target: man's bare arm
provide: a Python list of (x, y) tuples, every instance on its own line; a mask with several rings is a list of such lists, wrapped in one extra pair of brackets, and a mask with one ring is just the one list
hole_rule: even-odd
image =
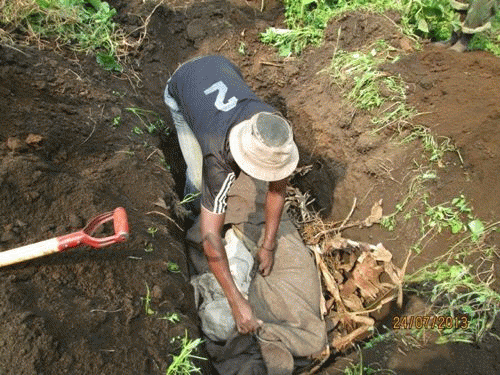
[(274, 260), (274, 251), (276, 243), (276, 235), (279, 227), (285, 200), (286, 188), (288, 179), (284, 179), (279, 181), (274, 181), (269, 183), (268, 191), (266, 196), (265, 217), (265, 233), (263, 242), (259, 251), (258, 257), (260, 262), (259, 269), (263, 276), (267, 276), (271, 271)]
[(221, 286), (230, 304), (237, 327), (239, 332), (244, 334), (253, 332), (260, 326), (260, 322), (254, 317), (250, 306), (247, 300), (241, 294), (236, 285), (230, 272), (228, 258), (222, 242), (221, 234), (225, 216), (224, 214), (214, 214), (202, 206), (201, 211), (201, 231), (203, 242), (204, 253), (207, 258), (209, 266), (212, 272)]

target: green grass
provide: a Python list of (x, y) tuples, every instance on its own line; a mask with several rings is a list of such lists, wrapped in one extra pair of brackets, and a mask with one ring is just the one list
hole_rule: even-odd
[(173, 355), (173, 361), (169, 366), (166, 371), (166, 375), (187, 375), (197, 373), (201, 373), (201, 369), (194, 364), (192, 360), (194, 359), (203, 360), (207, 359), (193, 354), (201, 344), (202, 340), (199, 338), (193, 340), (189, 339), (187, 331), (181, 341), (181, 344), (179, 349), (180, 351), (178, 355)]
[(151, 110), (148, 110), (136, 107), (129, 107), (125, 110), (134, 114), (139, 120), (141, 124), (141, 127), (137, 126), (133, 129), (138, 129), (134, 132), (137, 134), (144, 134), (144, 132), (151, 134), (156, 134), (163, 131), (166, 136), (170, 135), (170, 128), (166, 127), (164, 122), (159, 114)]
[(158, 312), (151, 307), (151, 293), (149, 287), (147, 283), (145, 283), (146, 289), (146, 296), (142, 298), (144, 305), (144, 311), (147, 316), (154, 316), (162, 320), (166, 320), (173, 324), (180, 322), (181, 319), (178, 313), (174, 312), (163, 314), (158, 314)]
[(342, 50), (335, 50), (330, 65), (327, 71), (331, 77), (333, 83), (341, 88), (345, 98), (357, 108), (361, 110), (369, 111), (372, 116), (373, 132), (379, 132), (386, 128), (397, 129), (407, 127), (417, 112), (406, 104), (406, 93), (405, 84), (399, 76), (390, 76), (378, 69), (380, 65), (397, 61), (397, 51), (384, 40), (380, 40), (372, 45), (365, 48), (361, 51), (349, 52)]
[(445, 137), (440, 137), (436, 139), (431, 133), (429, 129), (423, 126), (419, 125), (415, 125), (412, 129), (411, 133), (402, 140), (402, 143), (409, 143), (417, 139), (421, 140), (425, 151), (427, 151), (430, 155), (429, 161), (436, 162), (440, 165), (445, 152), (456, 152), (462, 161), (462, 158), (459, 151), (449, 138)]
[[(425, 183), (438, 177), (430, 169), (415, 176), (410, 185), (409, 191), (393, 213), (384, 217), (381, 224), (387, 229), (394, 230), (397, 223), (396, 217), (403, 217), (407, 220), (412, 219), (418, 220), (421, 237), (410, 247), (418, 253), (423, 252), (430, 241), (439, 233), (448, 232), (449, 249), (431, 263), (405, 278), (405, 292), (417, 294), (429, 304), (429, 310), (421, 314), (426, 315), (448, 318), (451, 323), (438, 326), (412, 330), (412, 336), (420, 340), (427, 340), (431, 331), (436, 343), (458, 342), (471, 343), (479, 342), (491, 327), (495, 318), (500, 310), (500, 295), (491, 288), (494, 277), (494, 263), (498, 256), (497, 249), (488, 243), (487, 238), (492, 232), (497, 230), (499, 223), (486, 224), (474, 215), (472, 207), (463, 194), (442, 203), (431, 203), (431, 197), (426, 191)], [(466, 319), (467, 325), (455, 324), (459, 319)], [(423, 177), (427, 175), (433, 178)]]
[[(453, 30), (458, 30), (460, 25), (459, 16), (451, 6), (449, 0), (403, 0), (399, 1), (385, 0), (339, 0), (335, 1), (319, 0), (284, 0), (285, 8), (286, 29), (268, 28), (260, 37), (263, 43), (275, 46), (281, 56), (298, 55), (309, 45), (319, 46), (323, 39), (323, 33), (330, 19), (338, 17), (347, 12), (358, 11), (384, 13), (390, 10), (397, 11), (401, 16), (400, 25), (403, 33), (409, 36), (435, 40), (445, 40), (449, 38)], [(500, 56), (500, 15), (497, 15), (491, 31), (476, 36), (470, 45), (474, 48), (486, 50)]]
[(270, 28), (261, 34), (260, 38), (263, 43), (275, 46), (278, 50), (281, 56), (288, 56), (292, 54), (300, 54), (307, 45), (319, 45), (323, 38), (323, 32), (333, 14), (333, 9), (329, 2), (322, 0), (284, 0), (287, 29), (280, 29)]
[(12, 39), (12, 36), (16, 33), (26, 36), (27, 41), (43, 44), (43, 40), (52, 40), (59, 46), (68, 46), (75, 51), (95, 54), (98, 62), (105, 70), (122, 71), (122, 67), (117, 61), (116, 55), (124, 40), (123, 33), (112, 19), (116, 14), (116, 10), (110, 7), (108, 3), (100, 0), (22, 0), (10, 1), (2, 0), (0, 4), (0, 26), (3, 33), (0, 33), (4, 40)]
[[(342, 50), (335, 50), (328, 70), (334, 82), (338, 85), (349, 89), (346, 98), (355, 103), (356, 107), (365, 110), (371, 110), (381, 106), (387, 99), (392, 100), (400, 100), (404, 99), (405, 91), (401, 80), (396, 77), (386, 75), (378, 69), (380, 65), (387, 62), (394, 61), (393, 51), (396, 51), (383, 40), (379, 40), (377, 43), (364, 49), (363, 51), (349, 52)], [(382, 89), (385, 89), (385, 94), (380, 93)]]
[(391, 375), (396, 373), (392, 370), (386, 369), (375, 369), (370, 366), (366, 366), (363, 362), (362, 352), (358, 347), (359, 357), (359, 362), (355, 364), (354, 363), (343, 370), (344, 375)]
[[(472, 274), (472, 266), (460, 262), (453, 264), (437, 261), (406, 277), (407, 291), (414, 293), (424, 298), (432, 304), (431, 313), (426, 311), (425, 315), (431, 314), (434, 316), (451, 317), (453, 323), (438, 327), (429, 327), (413, 331), (416, 336), (420, 337), (430, 330), (438, 335), (436, 342), (440, 344), (451, 342), (478, 343), (491, 327), (500, 309), (500, 295), (490, 287), (490, 282), (482, 280)], [(461, 323), (455, 324), (458, 320)]]

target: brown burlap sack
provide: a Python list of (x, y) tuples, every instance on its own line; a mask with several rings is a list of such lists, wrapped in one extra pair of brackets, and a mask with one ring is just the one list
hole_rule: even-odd
[[(300, 357), (310, 356), (322, 351), (327, 344), (326, 326), (320, 310), (321, 296), (321, 285), (313, 254), (306, 246), (286, 213), (284, 213), (277, 236), (277, 244), (273, 269), (270, 275), (266, 277), (257, 274), (253, 280), (249, 292), (249, 300), (256, 316), (265, 323), (258, 335), (261, 349), (269, 374), (291, 374), (293, 367), (293, 356)], [(242, 173), (230, 191), (225, 223), (232, 224), (235, 231), (254, 254), (264, 230), (264, 209), (267, 186), (264, 182), (255, 180)]]

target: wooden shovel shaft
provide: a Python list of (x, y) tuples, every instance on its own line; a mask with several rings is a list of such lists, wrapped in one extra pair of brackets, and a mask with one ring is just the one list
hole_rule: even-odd
[(28, 245), (14, 249), (5, 251), (0, 253), (0, 267), (7, 266), (13, 264), (40, 257), (48, 255), (59, 251), (59, 242), (57, 238), (53, 238), (48, 240)]

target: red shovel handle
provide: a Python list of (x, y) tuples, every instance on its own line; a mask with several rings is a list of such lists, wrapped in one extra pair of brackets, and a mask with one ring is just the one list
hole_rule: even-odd
[[(107, 212), (96, 217), (89, 222), (83, 230), (59, 237), (57, 239), (59, 243), (59, 251), (63, 251), (69, 248), (75, 247), (81, 244), (85, 244), (95, 248), (100, 248), (115, 243), (119, 243), (124, 241), (128, 238), (129, 230), (127, 217), (125, 209), (121, 207), (117, 207), (113, 212)], [(114, 230), (115, 233), (111, 236), (100, 238), (91, 237), (102, 224), (113, 220)]]
[[(0, 267), (9, 265), (51, 254), (84, 244), (90, 245), (95, 248), (100, 248), (104, 246), (125, 241), (128, 237), (129, 233), (129, 227), (126, 212), (124, 208), (118, 206), (114, 211), (102, 214), (91, 220), (83, 230), (66, 235), (10, 250), (2, 252), (0, 252)], [(113, 220), (115, 235), (101, 238), (95, 238), (91, 236), (99, 226)]]
[(114, 210), (113, 218), (115, 235), (117, 238), (116, 242), (123, 242), (128, 238), (129, 234), (129, 228), (127, 215), (125, 210), (123, 207), (119, 207)]

